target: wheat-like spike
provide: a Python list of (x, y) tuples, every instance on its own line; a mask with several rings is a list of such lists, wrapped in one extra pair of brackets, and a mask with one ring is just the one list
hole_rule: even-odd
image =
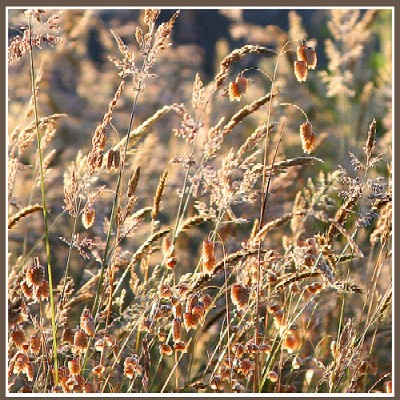
[(189, 218), (184, 221), (183, 222), (180, 229), (178, 233), (178, 235), (183, 232), (194, 226), (198, 225), (204, 222), (210, 222), (215, 220), (215, 218), (210, 216), (206, 216), (202, 215), (204, 216), (196, 216)]
[(257, 243), (259, 243), (264, 240), (266, 236), (269, 231), (284, 224), (290, 220), (293, 216), (293, 213), (287, 213), (281, 217), (274, 220), (266, 224), (261, 228), (252, 241), (256, 244)]
[(284, 160), (279, 162), (275, 162), (273, 166), (269, 166), (267, 167), (267, 171), (271, 170), (272, 169), (273, 171), (288, 168), (286, 167), (296, 166), (313, 165), (318, 162), (323, 162), (323, 160), (319, 158), (315, 157), (296, 157), (296, 158)]
[(145, 207), (139, 210), (133, 214), (132, 213), (131, 218), (136, 219), (137, 219), (141, 218), (145, 216), (152, 211), (152, 207), (148, 206), (149, 207)]
[(166, 227), (156, 232), (149, 237), (138, 249), (132, 257), (128, 266), (128, 269), (133, 267), (136, 262), (143, 256), (148, 248), (157, 240), (165, 236), (171, 232), (172, 231), (172, 227)]
[(23, 218), (35, 212), (43, 209), (42, 205), (38, 204), (34, 204), (26, 207), (20, 211), (9, 218), (8, 223), (8, 228), (9, 230), (13, 227)]
[(231, 64), (240, 60), (248, 54), (263, 54), (271, 56), (276, 55), (275, 51), (266, 47), (258, 45), (246, 45), (238, 49), (236, 49), (229, 54), (221, 61), (220, 65), (220, 69), (218, 73), (215, 78), (215, 90), (217, 90), (224, 82), (228, 75), (228, 70)]
[(138, 164), (135, 169), (133, 173), (131, 178), (129, 179), (128, 186), (127, 194), (128, 198), (131, 198), (133, 196), (137, 186), (139, 179), (141, 171), (141, 168)]
[[(350, 196), (337, 211), (334, 219), (338, 224), (342, 225), (345, 221), (347, 217), (356, 204), (358, 199), (358, 198), (354, 196)], [(329, 245), (331, 241), (338, 230), (336, 224), (332, 223), (331, 224), (327, 232), (326, 241)]]
[[(136, 128), (130, 132), (130, 136), (128, 145), (128, 149), (134, 147), (142, 137), (146, 133), (147, 133), (152, 126), (162, 117), (171, 111), (175, 111), (178, 104), (174, 104), (165, 106), (157, 111), (149, 118)], [(125, 147), (126, 136), (118, 142), (113, 148), (114, 150)]]
[(160, 205), (162, 196), (164, 192), (165, 187), (167, 180), (168, 174), (168, 170), (164, 170), (164, 171), (160, 178), (154, 199), (153, 207), (152, 212), (152, 219), (154, 220), (160, 209)]
[(392, 285), (390, 285), (383, 297), (381, 302), (382, 306), (380, 308), (378, 316), (378, 321), (381, 322), (385, 316), (388, 310), (392, 304)]
[(272, 93), (274, 94), (269, 93), (250, 104), (244, 107), (235, 114), (231, 119), (228, 124), (223, 127), (222, 132), (222, 136), (224, 137), (230, 133), (234, 127), (238, 125), (244, 118), (258, 110), (260, 107), (269, 101), (274, 97), (275, 97), (277, 93)]
[(279, 290), (285, 287), (294, 282), (300, 281), (304, 279), (315, 277), (318, 277), (322, 275), (322, 273), (318, 271), (313, 272), (307, 271), (304, 272), (288, 274), (279, 280), (277, 284), (276, 289)]
[[(247, 251), (240, 250), (234, 253), (228, 255), (223, 259), (216, 264), (212, 275), (204, 275), (200, 277), (194, 284), (193, 289), (196, 290), (203, 286), (207, 282), (221, 270), (224, 268), (224, 265), (228, 266), (236, 262), (249, 256), (256, 255), (258, 254), (258, 249), (254, 249), (252, 250), (245, 250)], [(261, 254), (264, 254), (268, 251), (264, 250), (261, 250)]]

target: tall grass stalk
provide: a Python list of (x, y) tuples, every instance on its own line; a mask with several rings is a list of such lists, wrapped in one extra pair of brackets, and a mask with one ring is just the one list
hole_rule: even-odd
[(34, 61), (32, 39), (32, 24), (31, 15), (28, 18), (28, 27), (30, 35), (30, 46), (29, 50), (30, 68), (31, 87), (32, 93), (34, 111), (35, 125), (37, 143), (40, 173), (40, 181), (43, 211), (44, 233), (45, 245), (47, 260), (47, 267), (49, 283), (49, 294), (51, 313), (51, 321), (53, 345), (53, 362), (55, 385), (58, 385), (58, 364), (57, 341), (57, 329), (55, 311), (55, 306), (53, 290), (53, 277), (51, 261), (51, 254), (49, 236), (49, 231), (46, 200), (46, 194), (44, 178), (43, 159), (41, 144), (41, 137), (39, 125), (38, 109), (36, 91), (36, 85), (34, 65)]

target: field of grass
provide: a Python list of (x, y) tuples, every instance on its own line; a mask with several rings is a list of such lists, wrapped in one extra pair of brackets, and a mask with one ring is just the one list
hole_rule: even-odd
[[(258, 10), (219, 10), (81, 10), (9, 10), (8, 133), (8, 390), (15, 393), (392, 393), (392, 64), (391, 10), (313, 10), (306, 24), (296, 10), (286, 10), (288, 30), (279, 25), (258, 25), (249, 18)], [(207, 34), (200, 29), (205, 20), (221, 23), (227, 34), (216, 39), (205, 67)], [(308, 37), (306, 26), (319, 36)]]

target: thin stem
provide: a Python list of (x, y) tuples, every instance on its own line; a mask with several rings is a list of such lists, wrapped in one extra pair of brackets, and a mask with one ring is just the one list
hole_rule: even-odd
[(51, 260), (51, 253), (50, 248), (48, 223), (46, 201), (46, 195), (44, 182), (43, 159), (41, 144), (41, 136), (39, 128), (38, 106), (37, 103), (36, 88), (32, 39), (32, 26), (31, 17), (28, 17), (28, 23), (30, 35), (30, 46), (29, 50), (30, 62), (30, 68), (31, 86), (33, 101), (36, 134), (37, 140), (39, 162), (40, 174), (40, 180), (42, 200), (43, 210), (43, 215), (45, 235), (45, 245), (47, 260), (47, 264), (49, 284), (49, 296), (51, 312), (52, 333), (53, 343), (53, 364), (55, 376), (55, 385), (58, 385), (58, 365), (57, 342), (57, 328), (55, 318), (55, 307), (53, 289), (53, 282)]

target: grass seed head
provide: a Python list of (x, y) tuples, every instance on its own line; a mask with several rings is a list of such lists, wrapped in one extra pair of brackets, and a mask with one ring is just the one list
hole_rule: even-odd
[(240, 101), (242, 95), (245, 95), (248, 87), (248, 79), (244, 78), (245, 77), (238, 75), (235, 81), (229, 83), (229, 90), (228, 88), (229, 97), (230, 101)]
[(244, 310), (248, 303), (250, 294), (248, 289), (238, 284), (236, 284), (231, 287), (231, 298), (232, 302), (235, 306), (237, 308), (240, 310)]
[(313, 131), (311, 123), (307, 121), (300, 126), (300, 135), (302, 143), (303, 151), (308, 154), (310, 154), (314, 149), (316, 142), (316, 135)]
[(95, 220), (95, 213), (96, 215), (95, 208), (93, 207), (86, 207), (82, 215), (82, 223), (85, 229), (88, 229), (93, 226), (93, 224)]
[(307, 67), (307, 63), (303, 61), (295, 61), (294, 64), (294, 73), (296, 78), (299, 82), (303, 82), (307, 80), (308, 71)]

